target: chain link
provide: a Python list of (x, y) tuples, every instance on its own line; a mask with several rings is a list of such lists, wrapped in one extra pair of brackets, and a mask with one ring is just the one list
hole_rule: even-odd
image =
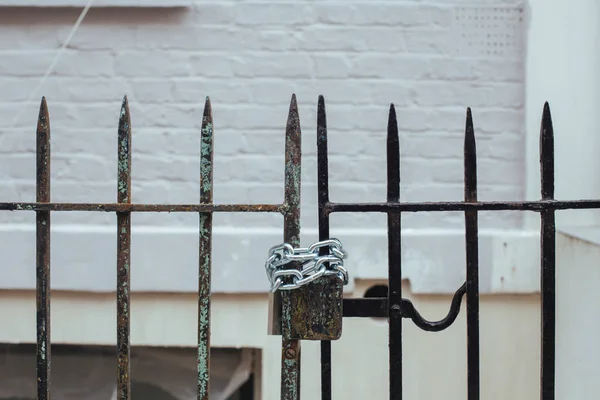
[[(306, 248), (293, 248), (290, 244), (286, 243), (273, 247), (269, 250), (265, 268), (271, 287), (271, 293), (280, 290), (291, 290), (299, 288), (323, 276), (337, 276), (346, 286), (349, 281), (348, 273), (344, 266), (344, 260), (348, 257), (339, 240), (334, 238), (317, 242)], [(299, 263), (301, 268), (285, 268), (292, 263)], [(319, 255), (321, 248), (327, 248), (329, 254)]]

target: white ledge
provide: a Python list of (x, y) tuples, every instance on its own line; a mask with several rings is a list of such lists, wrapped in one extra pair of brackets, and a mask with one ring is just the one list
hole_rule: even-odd
[(573, 238), (578, 239), (591, 245), (600, 246), (600, 226), (580, 227), (568, 227), (561, 227), (556, 229), (565, 235)]
[[(196, 293), (198, 284), (198, 232), (196, 227), (133, 226), (132, 231), (131, 286), (132, 292)], [(109, 226), (53, 225), (52, 230), (51, 273), (51, 286), (55, 290), (113, 293), (116, 286), (116, 228)], [(464, 230), (419, 229), (402, 231), (402, 277), (410, 282), (412, 292), (416, 294), (453, 294), (465, 281), (465, 247)], [(539, 232), (533, 231), (480, 230), (479, 238), (480, 290), (482, 294), (505, 293), (535, 293), (539, 291)], [(264, 267), (266, 252), (272, 246), (281, 242), (282, 229), (254, 229), (215, 227), (213, 235), (212, 289), (214, 293), (264, 293), (269, 289)], [(0, 289), (27, 290), (35, 289), (35, 226), (22, 224), (0, 226)], [(352, 281), (346, 290), (353, 290), (355, 280), (386, 280), (388, 272), (387, 239), (385, 230), (363, 229), (332, 229), (332, 236), (341, 239), (349, 254), (346, 264)], [(303, 228), (302, 246), (317, 241), (317, 229)]]

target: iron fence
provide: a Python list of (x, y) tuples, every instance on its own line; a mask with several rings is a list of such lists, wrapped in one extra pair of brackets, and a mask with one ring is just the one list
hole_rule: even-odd
[[(323, 277), (300, 289), (273, 293), (271, 300), (270, 333), (282, 335), (281, 399), (294, 400), (300, 399), (300, 340), (321, 340), (321, 398), (332, 399), (331, 341), (337, 339), (341, 333), (342, 317), (387, 317), (389, 325), (389, 399), (402, 400), (402, 318), (411, 319), (420, 329), (436, 332), (446, 329), (456, 320), (464, 294), (467, 307), (467, 336), (468, 400), (476, 400), (480, 397), (478, 211), (521, 210), (541, 213), (541, 306), (542, 310), (541, 357), (541, 400), (554, 400), (555, 379), (555, 210), (600, 208), (600, 200), (559, 201), (554, 199), (554, 139), (549, 105), (544, 105), (540, 136), (541, 200), (524, 202), (482, 202), (477, 200), (477, 165), (475, 136), (471, 112), (467, 109), (464, 148), (464, 202), (430, 202), (412, 203), (400, 202), (400, 159), (398, 131), (394, 106), (390, 106), (387, 133), (387, 200), (379, 203), (334, 203), (329, 200), (328, 148), (325, 100), (319, 96), (317, 112), (318, 214), (320, 240), (329, 239), (329, 215), (342, 212), (374, 212), (387, 214), (388, 238), (388, 296), (376, 298), (342, 298), (342, 284), (334, 276)], [(131, 175), (132, 163), (131, 152), (132, 130), (127, 97), (123, 99), (118, 126), (117, 203), (57, 203), (51, 201), (50, 178), (50, 122), (46, 100), (42, 99), (37, 126), (36, 173), (37, 201), (30, 203), (16, 202), (0, 203), (0, 211), (31, 211), (36, 213), (37, 385), (37, 395), (40, 400), (50, 399), (51, 344), (50, 331), (50, 212), (67, 211), (96, 211), (116, 213), (117, 219), (117, 378), (118, 400), (130, 399), (130, 271), (131, 213), (136, 212), (191, 212), (199, 214), (198, 317), (198, 400), (209, 399), (212, 238), (212, 217), (214, 212), (265, 212), (280, 213), (284, 216), (283, 240), (295, 247), (300, 245), (301, 133), (296, 97), (292, 96), (286, 129), (284, 178), (285, 194), (282, 204), (213, 204), (213, 123), (210, 99), (206, 98), (200, 135), (199, 204), (132, 204)], [(466, 281), (454, 294), (447, 316), (440, 321), (429, 321), (423, 318), (410, 301), (402, 297), (401, 278), (401, 213), (459, 211), (465, 213), (466, 263)], [(329, 250), (321, 247), (321, 255)]]

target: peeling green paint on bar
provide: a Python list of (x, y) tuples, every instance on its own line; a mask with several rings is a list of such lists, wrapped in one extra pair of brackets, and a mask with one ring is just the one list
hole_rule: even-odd
[[(208, 400), (210, 393), (210, 340), (211, 276), (212, 240), (212, 212), (205, 212), (199, 214), (199, 283), (198, 306), (198, 344), (197, 367), (198, 378), (197, 395), (198, 400)], [(202, 121), (201, 135), (200, 180), (200, 204), (212, 204), (213, 196), (213, 123), (210, 99), (206, 97)]]
[(106, 203), (102, 204), (92, 203), (36, 203), (0, 203), (0, 211), (90, 211), (113, 212), (181, 212), (207, 213), (220, 212), (245, 212), (268, 213), (279, 213), (284, 214), (289, 207), (283, 204), (178, 204), (142, 204), (120, 203)]
[[(282, 399), (300, 399), (300, 387), (298, 383), (300, 380), (300, 352), (295, 350), (295, 347), (290, 347), (283, 351), (283, 357), (282, 362), (283, 370), (288, 372), (282, 376), (281, 388), (282, 386)], [(294, 341), (298, 345), (299, 347), (299, 341)]]
[[(116, 290), (117, 298), (117, 400), (129, 400), (131, 396), (130, 339), (130, 277), (131, 217), (131, 213), (127, 211), (117, 212), (117, 286)], [(130, 116), (127, 97), (125, 96), (122, 104), (118, 127), (117, 199), (118, 203), (131, 204), (131, 129)]]

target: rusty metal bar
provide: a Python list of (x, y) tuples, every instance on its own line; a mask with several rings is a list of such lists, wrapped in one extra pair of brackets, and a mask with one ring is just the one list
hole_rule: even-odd
[[(210, 325), (211, 295), (212, 237), (212, 212), (199, 213), (199, 283), (198, 306), (198, 354), (197, 358), (198, 386), (197, 395), (198, 400), (208, 400), (210, 392)], [(202, 121), (201, 136), (200, 179), (200, 204), (211, 204), (213, 200), (213, 161), (214, 157), (213, 144), (213, 123), (210, 99), (206, 97)]]
[[(39, 400), (49, 400), (51, 396), (50, 392), (51, 376), (51, 346), (50, 281), (50, 242), (51, 238), (50, 225), (50, 211), (36, 211), (36, 292), (37, 348), (37, 395)], [(50, 201), (51, 175), (51, 135), (48, 109), (46, 99), (42, 97), (37, 125), (36, 152), (36, 201), (41, 203)]]
[(600, 208), (600, 200), (568, 200), (564, 201), (558, 200), (549, 199), (537, 201), (509, 201), (505, 202), (495, 201), (467, 203), (463, 202), (416, 202), (412, 203), (402, 202), (376, 203), (328, 203), (326, 209), (327, 213), (342, 212), (376, 212), (385, 213), (390, 211), (401, 212), (426, 212), (469, 211), (473, 210), (482, 211), (525, 211), (542, 212), (548, 210), (589, 209), (596, 209)]
[[(130, 275), (131, 212), (117, 212), (118, 235), (117, 248), (117, 286), (116, 290), (117, 298), (117, 400), (129, 400), (131, 396), (130, 377)], [(127, 204), (131, 203), (131, 123), (127, 97), (125, 96), (122, 104), (118, 127), (117, 202)]]
[[(546, 210), (589, 209), (600, 209), (600, 200), (587, 199), (579, 200), (558, 200), (550, 199), (535, 201), (480, 201), (471, 203), (457, 202), (428, 202), (342, 203), (328, 202), (325, 207), (325, 212), (329, 213), (340, 212), (376, 212), (385, 213), (389, 211), (400, 212), (441, 212), (456, 211), (461, 212), (473, 210), (482, 211), (523, 211), (542, 212)], [(89, 211), (112, 212), (192, 212), (196, 213), (209, 212), (258, 212), (285, 213), (287, 208), (285, 204), (162, 204), (74, 203), (6, 202), (2, 202), (0, 206), (0, 211)]]
[[(477, 210), (465, 211), (466, 270), (467, 322), (467, 358), (468, 400), (480, 400), (480, 356), (479, 327), (479, 275), (478, 252), (478, 217)], [(467, 110), (464, 146), (464, 202), (477, 202), (477, 169), (476, 146), (472, 116), (470, 108)]]
[[(388, 311), (389, 333), (389, 384), (390, 400), (401, 400), (403, 395), (402, 356), (402, 292), (401, 253), (401, 213), (390, 210), (387, 215), (388, 237)], [(398, 129), (395, 109), (393, 103), (390, 107), (387, 132), (387, 202), (398, 202), (400, 197), (400, 155)]]
[[(555, 248), (556, 244), (555, 235), (556, 231), (555, 224), (555, 210), (545, 210), (541, 215), (541, 301), (542, 305), (541, 330), (541, 400), (554, 400), (555, 396), (555, 325), (556, 321), (555, 290)], [(544, 104), (540, 136), (541, 196), (543, 200), (550, 200), (554, 198), (554, 136), (550, 110), (548, 103)]]
[[(287, 209), (284, 215), (284, 241), (297, 248), (300, 243), (300, 207), (301, 185), (301, 133), (296, 96), (292, 95), (286, 129), (285, 152), (285, 202)], [(292, 332), (293, 318), (297, 318), (292, 311), (292, 301), (294, 296), (298, 296), (298, 290), (276, 293), (275, 299), (280, 298), (281, 310), (282, 357), (281, 386), (281, 400), (300, 400), (300, 367), (301, 363), (300, 344), (299, 340), (292, 339)], [(273, 311), (278, 311), (276, 307)]]
[[(310, 285), (298, 287), (290, 297), (291, 321), (289, 339), (327, 341), (336, 340), (341, 338), (343, 317), (343, 281), (336, 276), (323, 276), (313, 281)], [(319, 122), (318, 131), (321, 139), (317, 144), (319, 155), (318, 165), (319, 171), (319, 183), (318, 187), (319, 203), (319, 238), (329, 238), (329, 228), (328, 215), (324, 211), (323, 205), (326, 204), (327, 192), (327, 177), (323, 178), (323, 166), (327, 164), (327, 158), (323, 159), (323, 138), (326, 134), (324, 99), (322, 97), (317, 110)], [(319, 252), (322, 256), (330, 250), (321, 248)], [(323, 344), (326, 352), (331, 345)], [(324, 267), (329, 267), (327, 262)]]
[(284, 213), (286, 208), (284, 204), (226, 204), (222, 205), (214, 204), (144, 204), (112, 203), (101, 204), (95, 203), (25, 203), (20, 202), (16, 203), (0, 203), (0, 211), (89, 211), (112, 212), (188, 212), (201, 213), (224, 212), (261, 212)]
[[(325, 240), (330, 238), (330, 225), (329, 216), (325, 211), (325, 206), (329, 200), (328, 150), (328, 143), (325, 101), (323, 96), (319, 96), (317, 112), (317, 156), (318, 204), (319, 212), (318, 216), (319, 230), (319, 240)], [(331, 345), (331, 340), (323, 340), (320, 342), (321, 382), (321, 400), (331, 400), (332, 396)], [(329, 252), (329, 248), (320, 248), (320, 255), (325, 255)]]

